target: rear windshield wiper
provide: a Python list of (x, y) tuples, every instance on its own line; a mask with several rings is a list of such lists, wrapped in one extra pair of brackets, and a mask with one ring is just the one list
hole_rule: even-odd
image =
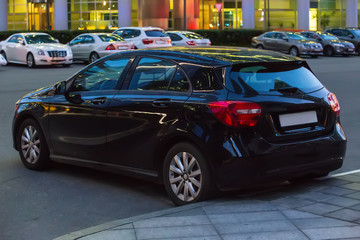
[(302, 92), (301, 90), (296, 87), (283, 87), (285, 88), (271, 89), (268, 91), (277, 91), (283, 93), (295, 93), (299, 91)]

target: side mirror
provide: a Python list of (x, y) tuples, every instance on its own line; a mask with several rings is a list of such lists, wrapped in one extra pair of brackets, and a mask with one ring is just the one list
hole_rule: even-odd
[(59, 94), (65, 94), (66, 92), (66, 81), (63, 81), (59, 83), (54, 87), (56, 88), (56, 92), (54, 93)]

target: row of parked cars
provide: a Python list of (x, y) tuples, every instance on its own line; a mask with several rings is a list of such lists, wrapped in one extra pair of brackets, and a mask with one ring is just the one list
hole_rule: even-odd
[(317, 57), (320, 55), (325, 55), (329, 56), (340, 55), (344, 56), (357, 54), (360, 55), (360, 29), (328, 29), (323, 32), (319, 31), (303, 31), (299, 32), (277, 31), (267, 32), (259, 36), (252, 39), (252, 46), (259, 49), (273, 50), (287, 53), (294, 56), (305, 55), (309, 55), (312, 57)]
[(205, 38), (198, 34), (186, 31), (177, 31), (165, 32), (162, 28), (146, 27), (129, 27), (127, 28), (121, 28), (115, 31), (111, 34), (107, 33), (88, 33), (82, 34), (70, 41), (67, 45), (59, 43), (59, 41), (48, 34), (44, 33), (18, 33), (12, 35), (4, 41), (0, 42), (0, 53), (8, 62), (22, 64), (27, 64), (30, 68), (39, 65), (51, 65), (55, 64), (62, 65), (66, 67), (71, 65), (73, 61), (78, 61), (93, 62), (102, 57), (116, 52), (134, 49), (141, 49), (157, 47), (184, 46), (206, 46), (211, 45), (210, 40)]

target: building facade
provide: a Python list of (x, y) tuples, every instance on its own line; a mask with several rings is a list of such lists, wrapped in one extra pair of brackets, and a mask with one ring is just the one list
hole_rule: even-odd
[(360, 23), (360, 0), (0, 0), (0, 31), (11, 30), (76, 30), (113, 29), (123, 26), (157, 26), (166, 29), (184, 29), (184, 23), (187, 29), (261, 29), (265, 30), (274, 29), (302, 29), (319, 30), (331, 27), (358, 27)]

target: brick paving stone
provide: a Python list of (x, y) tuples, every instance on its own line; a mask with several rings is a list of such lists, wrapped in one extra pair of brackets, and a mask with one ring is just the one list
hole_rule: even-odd
[(347, 197), (351, 197), (349, 198), (359, 199), (360, 201), (360, 191), (357, 191), (357, 192), (350, 194), (344, 196)]
[(304, 234), (299, 231), (283, 231), (279, 232), (271, 232), (251, 233), (246, 233), (238, 234), (226, 235), (222, 236), (223, 240), (247, 240), (251, 239), (258, 240), (262, 240), (277, 239), (282, 240), (280, 239), (287, 240), (308, 240), (308, 239)]
[(204, 215), (199, 215), (201, 216), (194, 216), (188, 217), (190, 216), (169, 217), (157, 217), (139, 221), (137, 221), (133, 223), (135, 228), (156, 228), (160, 227), (181, 226), (186, 226), (203, 225), (210, 224), (208, 217)]
[[(161, 238), (161, 240), (222, 240), (222, 238), (218, 236), (203, 236), (199, 237), (186, 237), (182, 238), (184, 237), (176, 238)], [(127, 240), (125, 239), (118, 239), (121, 240)], [(117, 238), (116, 240), (118, 240)], [(158, 238), (157, 240), (159, 240)]]
[(321, 215), (332, 212), (336, 211), (340, 209), (341, 209), (341, 207), (328, 204), (322, 203), (316, 203), (311, 205), (302, 207), (297, 209), (297, 210), (304, 211), (312, 213)]
[(360, 226), (352, 226), (348, 227), (335, 227), (327, 228), (311, 229), (307, 229), (303, 230), (304, 233), (313, 240), (337, 239), (356, 238), (360, 238)]
[(352, 182), (360, 182), (360, 176), (354, 175), (347, 175), (343, 176), (337, 177), (339, 179)]
[(108, 230), (92, 234), (92, 235), (87, 236), (79, 238), (76, 239), (83, 240), (108, 240), (121, 239), (132, 240), (136, 240), (136, 238), (135, 231), (132, 229), (126, 229), (122, 230)]
[(220, 214), (231, 213), (248, 212), (265, 211), (269, 211), (276, 210), (276, 208), (275, 207), (268, 203), (251, 203), (243, 204), (240, 202), (236, 203), (238, 204), (233, 204), (209, 206), (203, 207), (203, 208), (207, 215), (212, 214)]
[(294, 224), (301, 229), (312, 229), (316, 228), (333, 227), (351, 226), (356, 225), (356, 224), (348, 222), (349, 221), (345, 221), (329, 218), (324, 217), (320, 218), (314, 218), (300, 219), (292, 220), (293, 225)]
[(122, 225), (114, 228), (112, 228), (116, 230), (127, 229), (133, 229), (134, 227), (132, 223), (130, 223), (128, 224)]
[(323, 184), (324, 184), (332, 186), (341, 186), (351, 183), (351, 182), (335, 178), (330, 178), (325, 180), (324, 179)]
[(315, 201), (324, 201), (330, 199), (334, 197), (334, 195), (326, 194), (319, 192), (308, 192), (303, 194), (297, 195), (295, 196), (298, 197), (303, 198), (317, 202)]
[(360, 204), (355, 205), (348, 208), (353, 209), (359, 211), (360, 211)]
[(172, 227), (150, 228), (143, 228), (135, 229), (136, 235), (138, 240), (146, 239), (167, 238), (173, 238), (171, 239), (178, 237), (187, 238), (191, 237), (214, 236), (219, 236), (212, 225), (202, 225), (200, 226), (184, 226)]
[(284, 220), (282, 221), (263, 221), (259, 222), (241, 223), (232, 223), (218, 224), (214, 224), (214, 225), (218, 232), (222, 235), (231, 234), (244, 233), (248, 233), (252, 232), (256, 233), (261, 232), (270, 232), (287, 231), (296, 230), (296, 228), (291, 222)]
[(299, 211), (297, 210), (290, 209), (286, 210), (282, 210), (282, 213), (289, 219), (297, 219), (310, 218), (314, 218), (323, 217), (318, 215), (306, 212)]
[(349, 221), (355, 221), (360, 219), (360, 211), (353, 210), (349, 209), (340, 209), (342, 210), (331, 212), (333, 213), (326, 214), (326, 216), (330, 217), (344, 220)]
[(172, 217), (189, 216), (193, 216), (198, 215), (196, 216), (202, 215), (206, 215), (204, 211), (201, 207), (193, 209), (192, 209), (178, 212), (166, 215), (166, 217)]
[(351, 183), (349, 184), (343, 185), (342, 187), (355, 190), (358, 191), (360, 191), (360, 183)]
[(328, 187), (324, 188), (319, 192), (335, 195), (339, 195), (339, 196), (348, 194), (353, 193), (356, 191), (354, 190), (348, 189), (340, 187), (332, 186), (334, 187)]
[(208, 215), (209, 219), (210, 219), (211, 223), (215, 224), (228, 223), (244, 223), (261, 221), (278, 220), (286, 220), (284, 216), (278, 211), (270, 211), (266, 212), (260, 212), (244, 213), (222, 214)]
[(337, 196), (330, 199), (323, 201), (324, 203), (328, 203), (334, 205), (344, 207), (349, 207), (355, 205), (359, 203), (359, 200), (343, 197)]
[(284, 207), (293, 208), (305, 206), (313, 204), (315, 202), (301, 198), (293, 197), (286, 197), (288, 198), (283, 198), (271, 201), (271, 203), (276, 205)]

